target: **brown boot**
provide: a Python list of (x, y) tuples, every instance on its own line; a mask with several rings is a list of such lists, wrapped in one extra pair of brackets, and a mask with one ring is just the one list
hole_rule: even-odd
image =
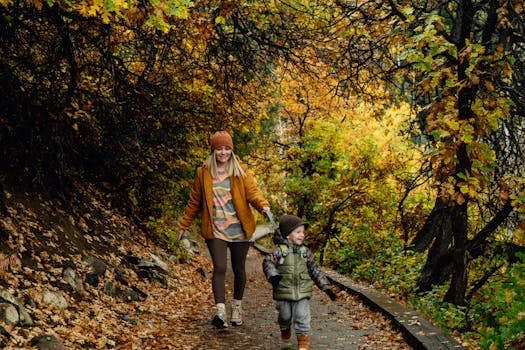
[(285, 328), (287, 329), (281, 329), (281, 339), (283, 340), (287, 340), (291, 339), (291, 329), (289, 328)]
[(299, 334), (297, 335), (298, 345), (298, 350), (308, 350), (310, 349), (309, 345), (309, 341), (308, 334)]

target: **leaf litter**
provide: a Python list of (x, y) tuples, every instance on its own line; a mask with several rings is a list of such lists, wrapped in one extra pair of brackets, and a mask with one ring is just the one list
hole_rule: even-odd
[[(69, 349), (116, 349), (120, 350), (171, 349), (284, 349), (293, 348), (295, 340), (291, 344), (281, 342), (270, 286), (264, 279), (261, 267), (262, 255), (251, 249), (247, 263), (248, 279), (244, 302), (244, 325), (221, 331), (214, 329), (210, 322), (214, 312), (211, 286), (212, 266), (202, 242), (199, 247), (200, 254), (193, 254), (187, 263), (178, 263), (170, 260), (170, 252), (160, 243), (148, 238), (148, 234), (134, 226), (127, 218), (111, 207), (110, 201), (93, 187), (78, 183), (75, 190), (66, 197), (4, 190), (3, 205), (5, 209), (0, 217), (1, 238), (0, 249), (0, 286), (19, 299), (28, 298), (34, 300), (34, 306), (25, 304), (34, 322), (32, 327), (3, 326), (9, 337), (1, 335), (4, 349), (33, 349), (30, 343), (32, 338), (44, 335), (54, 335)], [(312, 349), (411, 349), (404, 339), (380, 313), (372, 312), (356, 298), (340, 290), (337, 301), (332, 303), (324, 293), (316, 291), (312, 300)], [(84, 291), (74, 294), (66, 287), (61, 274), (66, 266), (74, 266), (81, 276), (87, 271), (82, 259), (86, 256), (96, 256), (105, 261), (109, 267), (98, 286), (84, 285)], [(160, 283), (139, 277), (123, 263), (128, 255), (149, 258), (152, 254), (161, 258), (172, 272), (166, 275), (167, 287)], [(142, 300), (128, 301), (106, 295), (101, 286), (113, 279), (116, 267), (124, 269), (128, 284), (148, 294)], [(56, 309), (41, 302), (41, 295), (48, 290), (58, 292), (66, 298), (69, 306), (65, 309)], [(227, 302), (232, 300), (232, 275), (228, 267)]]

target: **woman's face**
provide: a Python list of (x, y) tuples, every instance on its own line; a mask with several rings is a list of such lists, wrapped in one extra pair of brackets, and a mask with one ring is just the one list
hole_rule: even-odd
[(231, 157), (232, 153), (232, 149), (226, 146), (222, 146), (217, 148), (214, 150), (216, 160), (218, 164), (223, 164), (227, 162), (228, 162)]

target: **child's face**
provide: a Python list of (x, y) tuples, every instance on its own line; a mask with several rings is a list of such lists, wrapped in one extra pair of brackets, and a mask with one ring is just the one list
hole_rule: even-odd
[(305, 235), (304, 232), (305, 228), (304, 225), (301, 225), (296, 228), (288, 234), (287, 239), (287, 240), (293, 244), (297, 245), (301, 245), (303, 243)]

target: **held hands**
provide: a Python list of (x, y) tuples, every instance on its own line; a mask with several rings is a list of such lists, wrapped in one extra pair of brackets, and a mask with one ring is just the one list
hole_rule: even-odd
[(337, 297), (333, 290), (329, 288), (323, 291), (329, 296), (332, 301), (335, 301)]

